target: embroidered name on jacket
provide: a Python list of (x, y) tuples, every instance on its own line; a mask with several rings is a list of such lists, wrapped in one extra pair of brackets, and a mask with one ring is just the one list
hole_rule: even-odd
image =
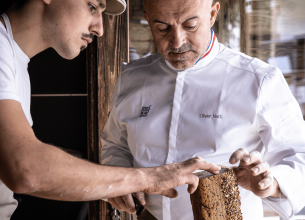
[(148, 114), (150, 110), (151, 106), (147, 107), (142, 107), (142, 108), (141, 112), (140, 117), (147, 117)]
[(202, 118), (209, 118), (222, 119), (222, 115), (214, 114), (213, 115), (209, 114), (200, 114), (199, 117)]

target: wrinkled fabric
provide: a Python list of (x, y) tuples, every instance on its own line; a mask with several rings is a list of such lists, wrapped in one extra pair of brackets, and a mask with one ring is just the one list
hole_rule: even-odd
[[(258, 151), (262, 154), (263, 160), (269, 163), (273, 174), (287, 199), (264, 199), (269, 205), (280, 213), (283, 219), (293, 218), (293, 214), (298, 212), (305, 204), (305, 126), (299, 106), (292, 94), (280, 70), (255, 58), (250, 57), (225, 47), (216, 40), (214, 46), (209, 54), (192, 67), (183, 71), (179, 71), (174, 68), (158, 53), (122, 66), (121, 72), (116, 84), (111, 103), (111, 110), (109, 118), (101, 138), (103, 147), (101, 154), (103, 164), (115, 166), (134, 167), (152, 167), (179, 162), (198, 156), (212, 163), (230, 166), (228, 160), (232, 153), (240, 148), (244, 148), (249, 152)], [(146, 208), (160, 220), (186, 220), (193, 219), (192, 210), (189, 195), (185, 185), (176, 188), (180, 194), (177, 198), (171, 199), (157, 195), (146, 195)], [(240, 188), (242, 213), (245, 220), (256, 220), (263, 219), (262, 200), (251, 192)]]

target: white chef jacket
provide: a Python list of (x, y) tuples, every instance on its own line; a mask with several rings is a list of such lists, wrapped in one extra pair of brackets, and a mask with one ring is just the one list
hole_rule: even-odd
[[(184, 161), (195, 156), (199, 156), (208, 161), (216, 164), (229, 165), (229, 158), (233, 152), (240, 148), (244, 148), (249, 152), (258, 151), (262, 154), (263, 160), (269, 163), (271, 171), (287, 199), (264, 199), (269, 205), (282, 215), (282, 219), (293, 218), (293, 214), (301, 210), (305, 204), (305, 126), (299, 106), (292, 94), (280, 70), (255, 58), (250, 57), (230, 49), (219, 43), (216, 38), (210, 53), (192, 67), (182, 71), (175, 69), (158, 53), (122, 66), (121, 72), (116, 84), (111, 104), (111, 110), (109, 118), (102, 135), (102, 163), (113, 166), (136, 167), (152, 167)], [(186, 185), (175, 188), (179, 191), (179, 197), (172, 199), (157, 195), (146, 195), (146, 208), (160, 220), (188, 220), (193, 219), (192, 209)], [(244, 220), (256, 220), (263, 219), (262, 200), (249, 191), (240, 187), (241, 205)]]

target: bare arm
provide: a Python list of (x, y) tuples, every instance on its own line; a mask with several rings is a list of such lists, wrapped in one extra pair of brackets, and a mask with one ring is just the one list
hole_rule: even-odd
[(76, 158), (53, 146), (42, 143), (37, 139), (22, 110), (20, 103), (12, 100), (0, 100), (0, 178), (12, 191), (44, 198), (60, 200), (75, 201), (84, 201), (115, 197), (130, 193), (142, 191), (146, 193), (162, 194), (171, 197), (176, 196), (176, 191), (170, 188), (185, 184), (189, 184), (189, 192), (194, 192), (198, 184), (198, 178), (190, 173), (198, 169), (206, 169), (217, 173), (220, 167), (195, 158), (182, 163), (168, 165), (160, 167), (142, 169), (113, 167), (98, 165)]

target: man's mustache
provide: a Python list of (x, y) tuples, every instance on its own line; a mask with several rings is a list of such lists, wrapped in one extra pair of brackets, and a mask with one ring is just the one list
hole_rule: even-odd
[(176, 53), (181, 53), (189, 51), (195, 51), (194, 47), (192, 45), (188, 44), (183, 44), (181, 47), (177, 48), (176, 48), (171, 45), (169, 45), (169, 46), (166, 50), (166, 52), (171, 53), (169, 52)]
[(87, 34), (83, 33), (82, 36), (82, 37), (87, 38), (89, 38), (93, 40), (94, 38), (94, 34)]

